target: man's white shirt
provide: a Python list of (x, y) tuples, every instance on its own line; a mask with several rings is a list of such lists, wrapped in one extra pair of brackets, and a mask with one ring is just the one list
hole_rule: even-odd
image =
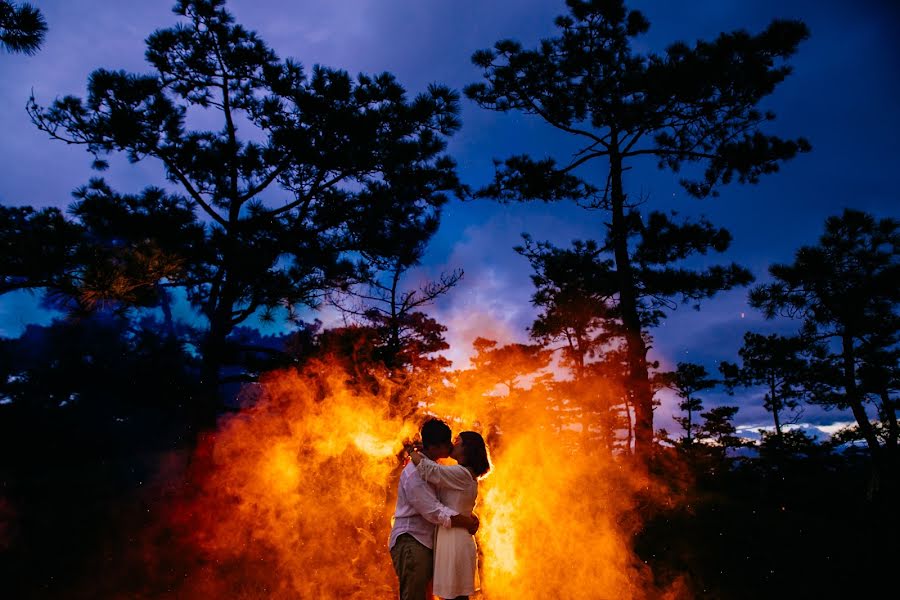
[(434, 529), (436, 525), (451, 527), (451, 517), (460, 513), (441, 504), (433, 488), (420, 477), (413, 462), (409, 462), (401, 473), (393, 525), (389, 541), (389, 548), (393, 547), (398, 537), (404, 533), (408, 533), (428, 548), (433, 548)]

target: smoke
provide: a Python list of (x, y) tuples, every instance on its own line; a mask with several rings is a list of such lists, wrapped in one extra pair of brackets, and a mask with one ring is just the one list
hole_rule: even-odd
[(203, 439), (187, 467), (169, 464), (169, 478), (181, 470), (182, 485), (169, 488), (160, 522), (145, 531), (140, 553), (144, 579), (156, 583), (135, 596), (170, 594), (180, 598), (258, 598), (363, 599), (396, 597), (396, 581), (387, 547), (404, 443), (414, 436), (426, 415), (422, 404), (412, 415), (395, 409), (405, 390), (432, 390), (426, 412), (445, 418), (455, 431), (481, 430), (491, 448), (494, 469), (480, 482), (478, 502), (481, 599), (606, 598), (633, 599), (679, 596), (678, 590), (656, 590), (650, 570), (633, 552), (631, 541), (639, 525), (634, 500), (641, 494), (664, 494), (620, 457), (579, 446), (580, 432), (563, 421), (554, 406), (533, 395), (524, 408), (500, 404), (486, 392), (495, 384), (469, 377), (465, 386), (436, 381), (396, 384), (385, 378), (363, 385), (334, 363), (322, 359), (299, 369), (271, 373), (260, 382), (253, 405), (222, 420), (217, 431)]

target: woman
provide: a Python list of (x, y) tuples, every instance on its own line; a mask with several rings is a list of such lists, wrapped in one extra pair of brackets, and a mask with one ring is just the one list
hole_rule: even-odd
[[(473, 510), (477, 495), (477, 480), (489, 471), (490, 465), (484, 440), (480, 434), (468, 430), (458, 434), (450, 456), (459, 464), (450, 466), (439, 465), (414, 449), (410, 456), (421, 477), (426, 481), (435, 485), (440, 502), (462, 514), (469, 514)], [(438, 527), (434, 547), (434, 564), (433, 593), (446, 600), (465, 600), (475, 592), (477, 563), (474, 537), (462, 528), (450, 528)]]

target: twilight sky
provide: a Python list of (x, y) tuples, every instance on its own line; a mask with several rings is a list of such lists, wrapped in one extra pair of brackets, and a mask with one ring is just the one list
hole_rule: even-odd
[[(825, 218), (851, 206), (882, 216), (900, 216), (900, 200), (894, 179), (900, 166), (900, 45), (893, 34), (900, 23), (900, 10), (889, 0), (695, 0), (691, 2), (644, 0), (629, 3), (650, 18), (651, 30), (638, 40), (644, 49), (661, 52), (672, 41), (711, 38), (721, 31), (744, 28), (756, 33), (774, 18), (800, 18), (808, 24), (812, 34), (793, 61), (795, 72), (764, 104), (779, 116), (769, 129), (786, 137), (807, 136), (814, 148), (756, 186), (732, 185), (721, 189), (721, 198), (698, 201), (683, 194), (674, 175), (657, 170), (654, 163), (637, 164), (626, 181), (630, 194), (648, 196), (647, 209), (674, 209), (685, 215), (705, 215), (734, 234), (733, 247), (716, 261), (737, 260), (764, 282), (769, 263), (789, 261), (795, 249), (818, 239)], [(391, 71), (412, 95), (436, 81), (459, 90), (481, 76), (469, 60), (472, 53), (502, 38), (515, 38), (529, 46), (554, 33), (553, 17), (566, 11), (562, 0), (231, 0), (227, 7), (245, 27), (256, 31), (282, 57), (293, 57), (309, 67), (317, 63), (357, 73)], [(51, 141), (33, 126), (23, 108), (31, 90), (43, 105), (64, 94), (84, 95), (88, 74), (97, 67), (145, 72), (143, 40), (154, 30), (175, 23), (170, 0), (52, 0), (37, 2), (50, 25), (45, 45), (35, 57), (0, 54), (0, 164), (6, 165), (0, 184), (0, 203), (67, 206), (72, 191), (94, 175), (85, 149)], [(460, 285), (431, 312), (449, 328), (450, 356), (461, 367), (477, 335), (507, 341), (526, 341), (526, 328), (534, 316), (527, 262), (512, 251), (523, 232), (561, 244), (602, 234), (602, 214), (586, 212), (568, 204), (503, 206), (486, 201), (453, 203), (448, 208), (418, 277), (434, 276), (446, 269), (463, 268), (466, 274)], [(744, 331), (790, 330), (791, 322), (766, 322), (746, 304), (746, 290), (735, 290), (705, 303), (700, 313), (682, 306), (654, 333), (654, 355), (665, 367), (683, 359), (702, 363), (715, 373), (717, 360), (734, 360)], [(461, 178), (474, 187), (491, 179), (491, 159), (521, 152), (565, 158), (570, 151), (565, 139), (533, 119), (486, 112), (464, 99), (462, 109), (463, 129), (452, 139), (449, 151), (459, 163)], [(160, 165), (149, 161), (134, 165), (114, 156), (103, 176), (120, 192), (136, 192), (148, 185), (165, 185)], [(0, 336), (18, 336), (27, 323), (48, 321), (51, 315), (37, 309), (37, 298), (23, 293), (0, 297)], [(769, 423), (760, 402), (750, 402), (737, 415), (747, 427)], [(807, 407), (802, 420), (829, 430), (828, 424), (848, 416)], [(658, 413), (658, 424), (671, 427), (670, 397)], [(712, 394), (706, 404), (738, 401)]]

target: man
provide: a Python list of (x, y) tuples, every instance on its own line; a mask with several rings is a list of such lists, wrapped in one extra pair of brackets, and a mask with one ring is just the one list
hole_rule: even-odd
[[(424, 600), (426, 596), (433, 569), (433, 543), (435, 526), (467, 528), (473, 536), (478, 527), (478, 519), (473, 515), (462, 515), (440, 503), (433, 488), (420, 477), (414, 465), (410, 462), (402, 471), (399, 484), (397, 501), (389, 544), (392, 561), (399, 580), (400, 600)], [(425, 422), (421, 430), (422, 453), (433, 460), (447, 458), (452, 450), (452, 436), (450, 426), (438, 419), (431, 419)]]

